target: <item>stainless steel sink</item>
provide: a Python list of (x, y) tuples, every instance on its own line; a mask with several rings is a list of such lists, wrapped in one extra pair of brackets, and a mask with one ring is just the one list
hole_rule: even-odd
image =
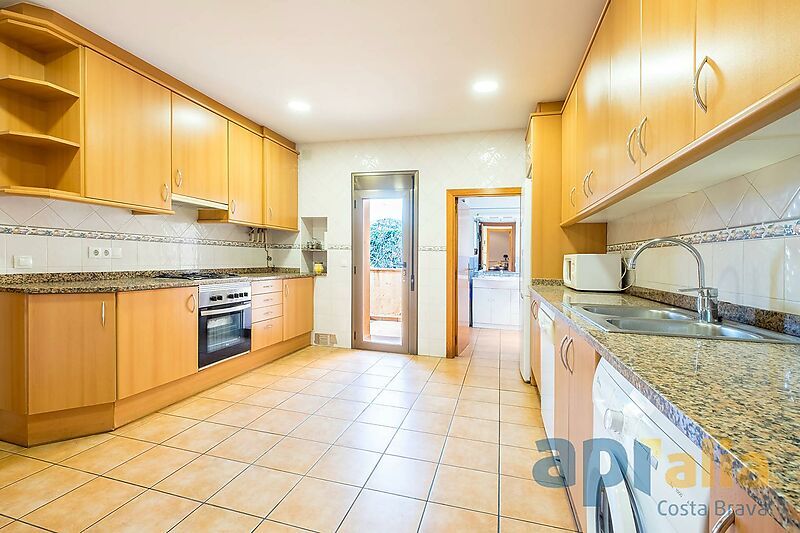
[(615, 332), (710, 339), (731, 340), (793, 344), (800, 344), (800, 338), (741, 324), (724, 321), (717, 323), (708, 323), (697, 320), (697, 314), (682, 309), (661, 307), (646, 307), (615, 305), (574, 304), (569, 305), (575, 312), (604, 330), (610, 332)]

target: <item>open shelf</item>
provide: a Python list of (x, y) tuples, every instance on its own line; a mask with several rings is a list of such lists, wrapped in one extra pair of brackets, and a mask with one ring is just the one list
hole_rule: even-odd
[(0, 140), (6, 140), (22, 144), (44, 147), (61, 147), (80, 148), (80, 144), (72, 141), (49, 135), (18, 131), (10, 131), (0, 131)]
[(20, 21), (10, 19), (0, 20), (0, 36), (17, 42), (25, 46), (41, 53), (47, 54), (55, 52), (62, 52), (77, 49), (77, 45), (46, 28)]
[(23, 95), (31, 97), (40, 100), (52, 100), (64, 98), (70, 98), (75, 99), (79, 98), (79, 94), (75, 92), (50, 82), (21, 76), (11, 75), (0, 77), (0, 88), (7, 89)]

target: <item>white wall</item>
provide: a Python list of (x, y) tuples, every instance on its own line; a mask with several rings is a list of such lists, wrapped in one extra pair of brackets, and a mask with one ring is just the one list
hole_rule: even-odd
[[(521, 186), (525, 173), (525, 153), (524, 130), (497, 131), (388, 139), (306, 144), (299, 147), (301, 153), (299, 165), (300, 216), (328, 217), (328, 276), (317, 280), (315, 300), (315, 327), (317, 331), (337, 334), (339, 345), (350, 346), (351, 333), (351, 173), (368, 171), (419, 170), (419, 296), (418, 350), (420, 354), (445, 356), (445, 256), (446, 233), (445, 190), (455, 188), (471, 188)], [(277, 266), (290, 266), (299, 261), (296, 250), (276, 250), (272, 253)], [(281, 239), (281, 244), (298, 244), (297, 236), (284, 235), (269, 237)]]

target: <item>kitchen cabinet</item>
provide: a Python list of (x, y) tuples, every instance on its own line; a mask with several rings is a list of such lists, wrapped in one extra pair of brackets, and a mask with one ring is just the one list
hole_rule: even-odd
[(283, 317), (277, 317), (270, 319), (252, 323), (252, 351), (254, 351), (274, 345), (283, 341)]
[(780, 87), (800, 74), (800, 34), (797, 30), (797, 22), (800, 18), (800, 3), (794, 0), (697, 0), (695, 67), (699, 73), (698, 98), (707, 109), (696, 108), (696, 137), (699, 137)]
[(540, 303), (534, 299), (531, 304), (530, 319), (530, 358), (532, 382), (537, 388), (541, 388), (542, 370), (541, 359), (542, 355), (541, 350), (541, 330), (538, 318)]
[(576, 155), (576, 130), (577, 96), (574, 90), (564, 105), (562, 116), (562, 169), (561, 180), (562, 192), (561, 221), (563, 222), (575, 216), (577, 209), (577, 182)]
[(167, 210), (171, 209), (171, 92), (158, 84), (88, 48), (85, 51), (85, 109), (84, 117), (85, 139), (85, 197), (117, 202), (133, 206), (142, 206)]
[(518, 287), (508, 288), (518, 282), (518, 278), (513, 278), (509, 281), (489, 278), (474, 278), (473, 283), (473, 296), (472, 303), (474, 327), (501, 328), (519, 325)]
[(171, 133), (172, 145), (172, 186), (174, 194), (189, 198), (222, 204), (228, 204), (228, 121), (219, 115), (173, 92), (171, 98), (172, 105), (171, 109), (172, 125)]
[(645, 171), (688, 144), (694, 139), (694, 123), (695, 103), (690, 94), (694, 71), (694, 41), (696, 0), (641, 0), (641, 109), (643, 122), (639, 132), (639, 139), (645, 151), (640, 152), (641, 172)]
[(177, 288), (117, 293), (117, 399), (123, 399), (198, 372), (198, 328), (197, 287)]
[(608, 113), (609, 125), (609, 164), (608, 184), (600, 189), (609, 192), (626, 183), (639, 174), (641, 154), (637, 145), (638, 126), (641, 120), (640, 111), (640, 0), (614, 0), (609, 5), (603, 30), (607, 32), (610, 51), (609, 109)]
[[(744, 489), (737, 485), (729, 473), (719, 465), (715, 463), (711, 486), (708, 528), (709, 533), (713, 533), (715, 525), (722, 516), (721, 510), (731, 508), (741, 511), (735, 515), (733, 523), (726, 529), (722, 529), (721, 533), (785, 533), (786, 531), (768, 512), (751, 498)], [(723, 502), (720, 509), (718, 502)]]
[(37, 414), (109, 403), (115, 400), (116, 386), (116, 346), (115, 295), (111, 294), (27, 295), (27, 367), (28, 415)]
[(229, 127), (230, 154), (228, 175), (229, 183), (229, 193), (228, 220), (256, 226), (264, 225), (264, 185), (262, 169), (262, 138), (237, 124), (230, 122)]
[(265, 222), (266, 226), (297, 231), (298, 227), (298, 161), (296, 152), (268, 139), (264, 139), (264, 179), (266, 192), (265, 209)]
[(283, 280), (283, 340), (285, 341), (311, 332), (313, 328), (313, 307), (314, 297), (313, 293), (314, 281), (312, 277), (299, 278)]

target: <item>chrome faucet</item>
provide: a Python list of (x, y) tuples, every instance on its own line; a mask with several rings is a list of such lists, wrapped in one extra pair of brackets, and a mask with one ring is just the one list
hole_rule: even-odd
[(680, 239), (667, 237), (668, 238), (657, 238), (646, 242), (638, 248), (626, 263), (629, 270), (635, 270), (638, 257), (644, 250), (662, 243), (671, 243), (683, 247), (691, 253), (697, 262), (698, 278), (698, 288), (680, 289), (680, 292), (698, 292), (697, 305), (696, 306), (700, 321), (710, 323), (719, 322), (718, 306), (719, 302), (718, 298), (719, 294), (718, 289), (711, 287), (707, 287), (705, 283), (705, 268), (703, 259), (700, 253), (694, 246)]

